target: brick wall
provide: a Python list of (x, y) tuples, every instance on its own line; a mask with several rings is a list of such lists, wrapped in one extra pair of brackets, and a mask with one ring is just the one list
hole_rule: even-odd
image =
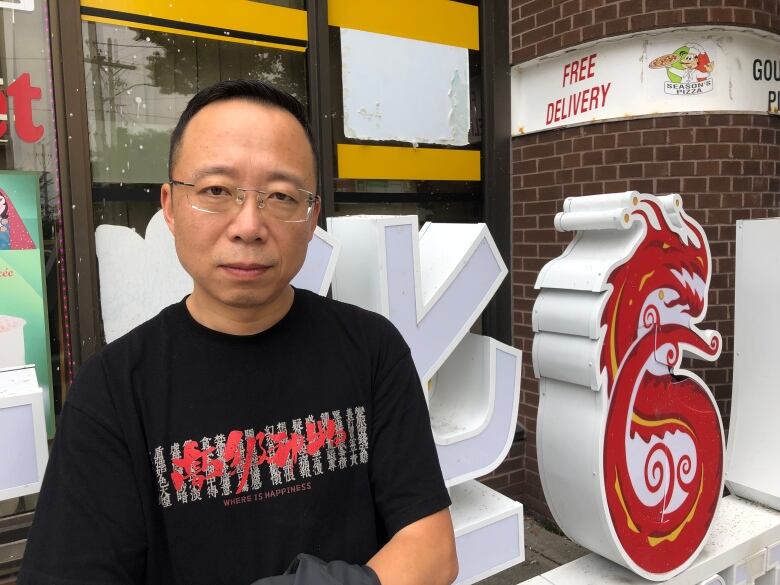
[(776, 31), (780, 30), (780, 0), (511, 0), (511, 41), (512, 63), (518, 63), (565, 48), (604, 37), (639, 31), (688, 25), (717, 24), (731, 24)]
[(735, 221), (780, 215), (780, 116), (713, 114), (662, 117), (594, 124), (533, 134), (513, 139), (513, 257), (512, 264), (514, 345), (524, 351), (520, 421), (528, 431), (525, 443), (514, 447), (506, 461), (487, 483), (524, 503), (530, 511), (549, 516), (541, 488), (536, 457), (536, 418), (539, 396), (531, 362), (532, 339), (531, 310), (536, 297), (534, 282), (543, 264), (560, 254), (573, 235), (553, 231), (553, 214), (561, 210), (564, 197), (635, 190), (657, 194), (681, 192), (686, 210), (706, 228), (714, 261), (707, 319), (702, 326), (719, 330), (725, 342), (722, 355), (715, 365), (702, 366), (700, 361), (693, 368), (713, 390), (727, 425), (730, 402), (733, 336)]

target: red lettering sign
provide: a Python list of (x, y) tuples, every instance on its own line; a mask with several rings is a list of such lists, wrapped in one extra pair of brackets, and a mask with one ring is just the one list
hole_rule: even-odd
[[(0, 121), (0, 138), (4, 136), (9, 128), (10, 120), (13, 120), (13, 125), (19, 138), (26, 142), (33, 143), (39, 141), (43, 136), (45, 128), (41, 125), (36, 125), (33, 119), (32, 102), (42, 99), (42, 88), (31, 85), (30, 74), (24, 73), (11, 83), (5, 93), (0, 89), (0, 115), (8, 116), (8, 121)], [(9, 116), (8, 100), (5, 94), (12, 99), (13, 109), (13, 117)]]

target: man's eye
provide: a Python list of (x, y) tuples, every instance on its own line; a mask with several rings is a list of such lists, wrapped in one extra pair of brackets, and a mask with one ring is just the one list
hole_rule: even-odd
[(277, 191), (269, 193), (268, 198), (271, 199), (276, 200), (287, 203), (296, 203), (297, 201), (295, 197), (287, 193), (285, 193), (280, 191)]
[(215, 197), (220, 197), (229, 196), (229, 192), (225, 188), (218, 186), (212, 186), (204, 189), (203, 192), (204, 194)]

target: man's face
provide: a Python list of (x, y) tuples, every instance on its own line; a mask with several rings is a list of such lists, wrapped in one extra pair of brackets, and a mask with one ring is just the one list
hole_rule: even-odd
[[(254, 192), (249, 192), (243, 205), (225, 213), (213, 214), (194, 209), (188, 204), (187, 191), (190, 187), (166, 185), (162, 186), (161, 197), (165, 218), (175, 238), (177, 254), (184, 268), (194, 279), (193, 301), (217, 312), (234, 309), (253, 309), (260, 312), (278, 300), (302, 265), (316, 225), (319, 208), (318, 201), (308, 223), (286, 223), (268, 217), (264, 210), (258, 209)], [(312, 151), (304, 130), (295, 118), (285, 110), (245, 100), (231, 99), (212, 103), (198, 112), (186, 127), (171, 172), (171, 179), (188, 183), (208, 180), (218, 186), (232, 186), (269, 191), (275, 188), (298, 188), (315, 191), (316, 181)]]

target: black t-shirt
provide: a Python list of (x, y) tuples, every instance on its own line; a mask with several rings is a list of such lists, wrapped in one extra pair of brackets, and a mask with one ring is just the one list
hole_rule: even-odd
[(450, 505), (438, 463), (425, 402), (408, 347), (396, 329), (381, 316), (298, 289), (290, 312), (272, 328), (252, 336), (232, 336), (205, 328), (192, 319), (183, 301), (106, 347), (82, 366), (64, 405), (19, 578), (20, 585), (36, 583), (161, 583), (242, 585), (265, 576), (282, 573), (298, 552), (329, 560), (365, 563), (401, 528)]

